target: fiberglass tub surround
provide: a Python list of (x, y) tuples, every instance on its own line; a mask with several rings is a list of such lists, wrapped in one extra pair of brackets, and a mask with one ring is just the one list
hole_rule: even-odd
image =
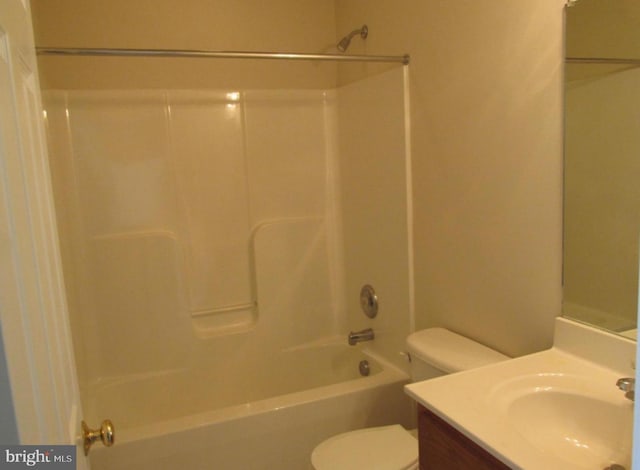
[[(367, 425), (399, 421), (391, 416), (410, 416), (401, 389), (408, 376), (400, 354), (410, 327), (408, 174), (405, 94), (406, 69), (399, 68), (335, 89), (227, 90), (50, 90), (43, 92), (70, 310), (86, 420), (97, 423), (106, 418), (113, 420), (121, 453), (132, 441), (144, 446), (145, 437), (189, 432), (187, 423), (208, 432), (227, 433), (213, 423), (229, 422), (285, 406), (276, 397), (296, 397), (306, 404), (345, 394), (349, 402), (361, 388), (372, 390), (361, 406), (345, 407), (342, 416), (315, 415), (312, 405), (306, 419), (329, 420), (327, 433), (306, 433), (296, 455), (284, 439), (269, 450), (257, 445), (249, 452), (257, 463), (268, 454), (301, 462), (318, 442), (332, 434)], [(363, 284), (374, 284), (383, 305), (376, 320), (367, 319), (359, 309), (359, 292)], [(349, 350), (347, 331), (374, 327), (377, 339)], [(369, 351), (372, 355), (372, 377), (358, 377), (358, 364)], [(376, 386), (397, 397), (389, 410), (382, 410)], [(339, 383), (358, 383), (355, 388), (340, 389)], [(208, 457), (210, 466), (228, 457)], [(324, 391), (304, 396), (306, 390)], [(277, 423), (284, 413), (271, 417)]]

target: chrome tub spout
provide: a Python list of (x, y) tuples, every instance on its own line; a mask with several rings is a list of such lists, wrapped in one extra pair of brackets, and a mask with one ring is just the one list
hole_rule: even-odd
[(355, 345), (360, 342), (366, 341), (370, 341), (374, 339), (374, 333), (371, 327), (363, 330), (355, 332), (350, 332), (348, 337), (348, 341), (349, 345)]

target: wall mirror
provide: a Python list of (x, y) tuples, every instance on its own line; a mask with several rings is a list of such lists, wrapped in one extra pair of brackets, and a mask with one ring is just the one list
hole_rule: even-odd
[(638, 298), (638, 250), (640, 234), (640, 0), (571, 0), (566, 9), (565, 128), (565, 185), (564, 204), (563, 315), (635, 338)]

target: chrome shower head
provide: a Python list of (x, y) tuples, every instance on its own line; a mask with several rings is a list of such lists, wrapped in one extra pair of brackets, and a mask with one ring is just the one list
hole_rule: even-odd
[(361, 29), (356, 29), (351, 32), (346, 36), (340, 40), (340, 41), (337, 45), (337, 49), (341, 52), (345, 52), (349, 46), (352, 38), (357, 35), (360, 35), (362, 39), (366, 39), (368, 35), (368, 29), (367, 25), (363, 25)]

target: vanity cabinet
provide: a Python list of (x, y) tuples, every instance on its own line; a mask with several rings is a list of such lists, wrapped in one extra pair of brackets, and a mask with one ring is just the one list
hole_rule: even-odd
[(418, 405), (419, 451), (420, 470), (501, 470), (510, 468), (478, 445), (421, 405)]

